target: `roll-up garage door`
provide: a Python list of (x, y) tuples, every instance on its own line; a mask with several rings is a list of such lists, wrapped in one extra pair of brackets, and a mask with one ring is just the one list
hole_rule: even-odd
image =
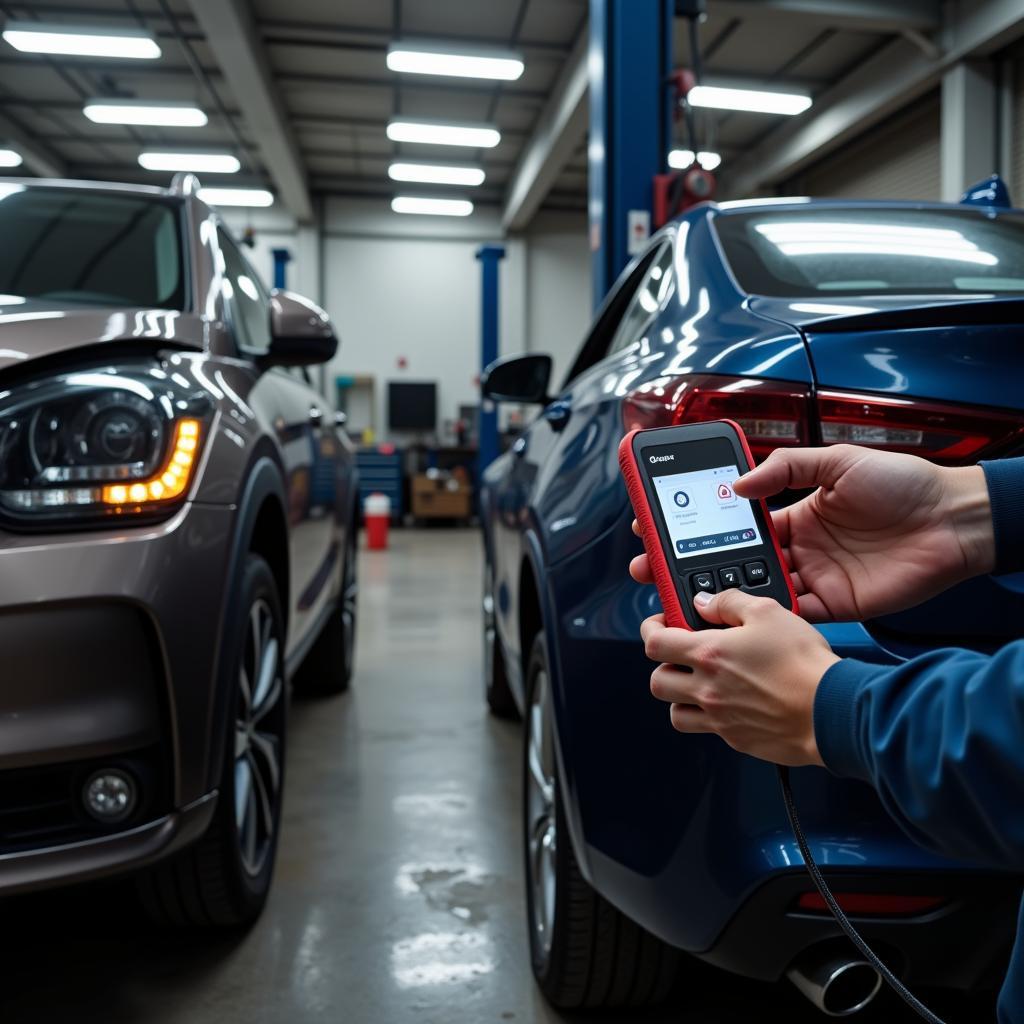
[(806, 169), (789, 183), (785, 192), (823, 197), (938, 201), (940, 197), (940, 106), (938, 92), (927, 94), (902, 111)]

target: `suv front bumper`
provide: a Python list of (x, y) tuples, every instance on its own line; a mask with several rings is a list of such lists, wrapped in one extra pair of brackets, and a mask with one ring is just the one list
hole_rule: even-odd
[[(5, 665), (0, 677), (0, 892), (92, 877), (149, 862), (200, 836), (216, 802), (211, 796), (219, 780), (222, 743), (217, 729), (216, 680), (221, 625), (228, 591), (227, 568), (236, 513), (232, 508), (191, 503), (163, 523), (121, 529), (44, 535), (0, 533), (0, 643)], [(139, 767), (144, 799), (137, 814), (120, 826), (101, 828), (82, 811), (80, 795), (83, 774), (102, 765)]]

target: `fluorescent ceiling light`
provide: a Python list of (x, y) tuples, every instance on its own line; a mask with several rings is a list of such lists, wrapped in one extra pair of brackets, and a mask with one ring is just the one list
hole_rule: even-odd
[(199, 199), (213, 206), (260, 207), (268, 207), (273, 204), (274, 198), (271, 192), (261, 189), (201, 187), (197, 194)]
[(89, 101), (83, 109), (84, 115), (95, 123), (133, 125), (146, 125), (166, 127), (201, 127), (207, 125), (207, 118), (204, 112), (192, 104), (168, 103), (149, 101), (97, 99)]
[[(694, 163), (694, 154), (692, 150), (684, 149), (679, 149), (670, 151), (668, 159), (669, 166), (675, 169), (686, 169)], [(713, 171), (722, 163), (720, 154), (710, 151), (697, 151), (697, 162), (705, 171)]]
[(153, 59), (161, 57), (161, 48), (146, 31), (129, 29), (125, 30), (36, 23), (23, 21), (7, 21), (1, 35), (14, 48), (23, 52), (117, 58)]
[(397, 196), (392, 200), (391, 207), (395, 213), (452, 216), (467, 216), (473, 212), (473, 203), (467, 200), (457, 199), (445, 199), (404, 196)]
[(918, 227), (914, 226), (848, 222), (798, 221), (778, 221), (756, 225), (756, 230), (785, 254), (791, 256), (844, 255), (904, 256), (946, 260), (992, 266), (999, 262), (995, 255), (984, 250), (956, 230)]
[(0, 149), (0, 167), (7, 168), (19, 167), (23, 161), (22, 156), (16, 150), (5, 148)]
[(139, 164), (145, 169), (155, 171), (182, 171), (198, 173), (237, 173), (240, 169), (240, 162), (235, 156), (225, 153), (196, 153), (151, 151), (141, 153), (138, 158)]
[(390, 122), (387, 127), (387, 136), (391, 141), (444, 145), (463, 146), (477, 148), (492, 148), (499, 143), (501, 136), (495, 128), (483, 125), (453, 124), (419, 120), (402, 120)]
[(439, 165), (411, 162), (394, 162), (389, 167), (388, 174), (393, 180), (409, 182), (420, 182), (436, 184), (449, 184), (469, 186), (479, 186), (485, 179), (485, 173), (482, 168), (469, 166)]
[(802, 113), (812, 105), (812, 99), (807, 95), (757, 90), (699, 85), (692, 88), (687, 95), (687, 100), (692, 106), (762, 113), (793, 115)]
[(396, 72), (459, 77), (493, 79), (511, 81), (518, 79), (524, 71), (524, 62), (517, 54), (498, 51), (479, 50), (471, 53), (449, 48), (443, 45), (394, 43), (389, 48), (386, 61), (389, 69)]

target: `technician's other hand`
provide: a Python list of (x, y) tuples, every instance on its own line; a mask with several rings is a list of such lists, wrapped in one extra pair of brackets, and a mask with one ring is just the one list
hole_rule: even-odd
[[(848, 444), (820, 448), (775, 450), (764, 463), (735, 482), (736, 494), (753, 499), (771, 496), (787, 488), (818, 488), (802, 500), (773, 514), (779, 539), (789, 564), (802, 615), (812, 621), (842, 621), (861, 620), (911, 607), (967, 578), (993, 570), (994, 541), (987, 486), (980, 467), (941, 468), (911, 455), (881, 452)], [(646, 556), (640, 556), (631, 563), (630, 572), (640, 582), (653, 582)]]
[[(662, 615), (649, 618), (640, 626), (647, 656), (662, 663), (651, 676), (651, 692), (658, 698), (671, 704), (671, 724), (684, 733), (716, 733), (734, 749), (768, 761), (793, 766), (822, 763), (814, 737), (813, 711), (816, 689), (825, 671), (838, 659), (817, 630), (769, 598), (757, 597), (736, 589), (713, 595), (698, 594), (694, 605), (707, 621), (726, 624), (732, 628), (695, 631), (666, 627)], [(693, 672), (680, 671), (679, 665), (689, 667)]]
[(965, 579), (993, 570), (994, 541), (988, 493), (983, 471), (979, 467), (941, 468), (919, 457), (846, 445), (820, 448), (776, 450), (761, 465), (736, 482), (735, 491), (746, 498), (765, 498), (788, 488), (818, 488), (812, 494), (774, 514), (776, 529), (792, 570), (802, 613), (811, 621), (860, 620), (911, 607)]

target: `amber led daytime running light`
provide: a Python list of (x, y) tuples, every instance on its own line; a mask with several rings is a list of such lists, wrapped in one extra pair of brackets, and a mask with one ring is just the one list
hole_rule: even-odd
[(130, 484), (106, 485), (102, 491), (102, 504), (111, 506), (142, 505), (169, 500), (180, 496), (188, 484), (197, 454), (200, 437), (200, 425), (197, 419), (184, 419), (178, 423), (172, 452), (163, 468), (150, 479)]

